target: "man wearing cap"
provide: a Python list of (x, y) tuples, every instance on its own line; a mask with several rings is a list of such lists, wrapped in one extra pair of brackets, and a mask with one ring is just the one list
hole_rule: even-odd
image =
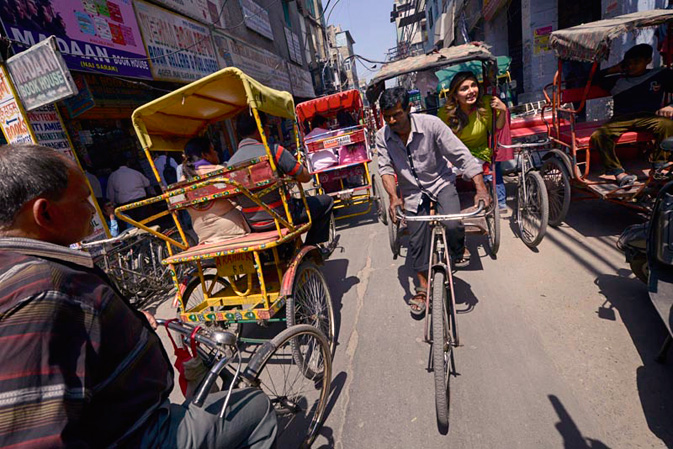
[[(622, 134), (631, 131), (642, 131), (654, 133), (658, 142), (673, 135), (673, 105), (664, 105), (665, 94), (673, 92), (673, 70), (665, 68), (647, 69), (648, 64), (651, 63), (653, 50), (651, 46), (646, 44), (639, 44), (626, 51), (623, 61), (616, 65), (600, 72), (597, 83), (610, 92), (614, 100), (614, 113), (612, 119), (592, 134), (590, 147), (599, 150), (606, 174), (614, 176), (620, 187), (628, 187), (636, 181), (636, 176), (625, 172), (616, 154), (615, 142)], [(649, 157), (655, 169), (667, 161), (667, 154), (657, 146)]]

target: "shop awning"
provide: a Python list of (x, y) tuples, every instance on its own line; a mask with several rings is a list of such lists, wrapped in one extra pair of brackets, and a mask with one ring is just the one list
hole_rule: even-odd
[(673, 10), (655, 9), (619, 16), (614, 18), (597, 21), (565, 29), (552, 32), (550, 39), (550, 45), (555, 51), (558, 58), (591, 62), (609, 58), (611, 40), (621, 35), (638, 29), (656, 26), (673, 20)]
[(160, 140), (164, 146), (168, 142), (176, 142), (179, 146), (188, 138), (198, 135), (209, 124), (228, 118), (232, 118), (250, 106), (273, 116), (294, 119), (294, 103), (290, 93), (274, 90), (263, 85), (236, 68), (225, 68), (144, 105), (134, 111), (132, 117), (134, 126), (144, 148), (167, 149), (172, 148), (151, 148)]
[(296, 111), (299, 122), (302, 123), (306, 120), (311, 120), (317, 114), (323, 115), (328, 117), (343, 109), (348, 110), (363, 109), (363, 103), (359, 90), (354, 89), (318, 98), (297, 104)]

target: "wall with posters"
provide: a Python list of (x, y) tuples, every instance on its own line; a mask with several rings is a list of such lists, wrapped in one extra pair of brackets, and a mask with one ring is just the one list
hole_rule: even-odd
[(221, 13), (222, 7), (219, 1), (203, 0), (155, 0), (155, 2), (181, 14), (207, 24), (212, 24), (221, 27), (225, 26)]
[(12, 0), (0, 0), (0, 19), (8, 37), (25, 45), (14, 45), (14, 51), (18, 52), (45, 39), (50, 35), (56, 35), (59, 49), (71, 69), (139, 78), (151, 79), (151, 73), (132, 6), (130, 0), (45, 0), (29, 2)]
[(144, 41), (148, 56), (151, 60), (151, 68), (154, 79), (166, 81), (189, 82), (199, 79), (219, 69), (217, 58), (212, 42), (209, 28), (195, 21), (180, 16), (162, 8), (138, 0), (134, 2), (138, 22), (142, 31)]

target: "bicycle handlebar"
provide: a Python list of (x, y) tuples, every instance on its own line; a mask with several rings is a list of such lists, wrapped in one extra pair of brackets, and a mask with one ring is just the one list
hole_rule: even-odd
[(396, 206), (396, 215), (398, 219), (402, 220), (422, 222), (427, 221), (450, 221), (461, 220), (465, 218), (469, 218), (474, 217), (483, 212), (485, 208), (485, 204), (483, 200), (479, 200), (477, 209), (471, 212), (458, 214), (436, 215), (411, 216), (404, 214), (400, 206)]
[(545, 140), (537, 142), (525, 143), (516, 144), (508, 145), (498, 142), (498, 146), (502, 148), (508, 149), (523, 148), (529, 148), (541, 146), (546, 145), (550, 143), (550, 139), (546, 138)]
[[(194, 336), (195, 341), (196, 341), (212, 348), (219, 348), (223, 346), (235, 346), (236, 342), (236, 337), (233, 333), (221, 331), (216, 331), (208, 330), (207, 332), (213, 335), (214, 339), (205, 336), (200, 333), (196, 333)], [(173, 320), (156, 319), (157, 324), (160, 326), (165, 326), (184, 335), (191, 336), (196, 327), (185, 323)]]

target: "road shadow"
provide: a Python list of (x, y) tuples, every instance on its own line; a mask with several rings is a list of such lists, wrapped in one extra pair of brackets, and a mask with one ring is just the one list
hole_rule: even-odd
[(343, 297), (353, 286), (357, 285), (360, 281), (356, 276), (352, 276), (346, 277), (349, 260), (342, 258), (340, 259), (331, 259), (327, 260), (322, 268), (322, 271), (326, 278), (328, 284), (331, 297), (334, 315), (334, 336), (336, 344), (339, 345), (339, 339), (341, 320), (341, 313), (343, 306), (342, 301)]
[(595, 282), (606, 299), (606, 308), (613, 308), (617, 310), (643, 363), (636, 371), (637, 388), (642, 408), (650, 430), (669, 447), (673, 447), (673, 429), (671, 418), (673, 414), (673, 363), (669, 362), (662, 364), (657, 363), (655, 359), (667, 335), (667, 330), (649, 299), (646, 286), (638, 280), (631, 278), (629, 270), (621, 269), (617, 275), (604, 274), (597, 276)]
[[(637, 223), (641, 223), (645, 220), (635, 211), (626, 207), (600, 200), (585, 200), (572, 202), (568, 213), (561, 228), (565, 225), (574, 229), (585, 237), (605, 237), (609, 236), (620, 235), (626, 226)], [(591, 220), (587, 220), (586, 217), (591, 217)]]
[(456, 314), (464, 314), (472, 312), (479, 301), (477, 297), (474, 294), (469, 283), (461, 279), (454, 274), (453, 278), (456, 306)]
[[(330, 415), (345, 385), (347, 378), (346, 372), (342, 371), (335, 376), (331, 383), (330, 394), (325, 411), (325, 417), (325, 422)], [(333, 430), (329, 427), (323, 425), (318, 434), (328, 441), (317, 448), (318, 449), (333, 449), (335, 446), (335, 442)]]
[(552, 405), (560, 420), (555, 426), (563, 438), (564, 442), (564, 449), (609, 449), (609, 447), (600, 441), (593, 439), (584, 437), (574, 421), (557, 396), (553, 395), (549, 395), (548, 397)]
[[(337, 231), (347, 228), (351, 228), (374, 223), (380, 223), (381, 226), (385, 226), (379, 220), (376, 210), (376, 205), (374, 202), (370, 211), (365, 213), (367, 206), (363, 205), (352, 206), (335, 211), (335, 224)], [(351, 215), (352, 214), (358, 214), (358, 215), (347, 217), (344, 216)]]

